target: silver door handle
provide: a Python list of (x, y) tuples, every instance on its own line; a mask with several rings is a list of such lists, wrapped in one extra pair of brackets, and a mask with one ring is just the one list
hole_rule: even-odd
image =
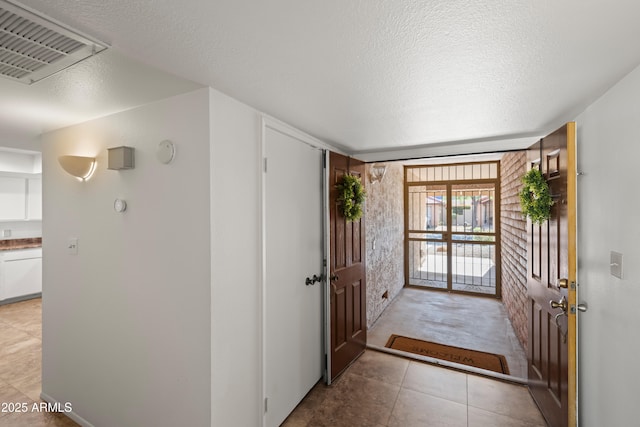
[(576, 306), (571, 305), (571, 313), (574, 314), (578, 311), (582, 312), (586, 312), (588, 309), (588, 304), (586, 303), (581, 303), (583, 304), (579, 304)]

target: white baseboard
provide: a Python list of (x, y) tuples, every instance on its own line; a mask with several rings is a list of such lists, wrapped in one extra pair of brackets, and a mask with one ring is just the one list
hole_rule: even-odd
[[(95, 427), (94, 425), (80, 416), (72, 410), (72, 411), (63, 413), (68, 417), (83, 427)], [(62, 407), (64, 404), (43, 392), (40, 393), (40, 398), (45, 401), (49, 403), (54, 404), (59, 403)]]

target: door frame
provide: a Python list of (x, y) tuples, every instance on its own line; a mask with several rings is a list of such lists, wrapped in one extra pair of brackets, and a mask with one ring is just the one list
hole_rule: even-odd
[[(570, 286), (568, 293), (568, 301), (569, 307), (577, 307), (578, 287), (578, 261), (577, 210), (578, 204), (577, 181), (578, 172), (577, 163), (577, 154), (578, 146), (576, 121), (567, 124), (567, 148), (568, 158), (567, 195), (573, 199), (573, 209), (568, 214), (568, 239), (569, 243), (568, 266)], [(568, 421), (569, 427), (574, 427), (578, 425), (578, 388), (577, 379), (578, 371), (577, 337), (578, 327), (578, 310), (573, 314), (569, 314), (568, 319)]]
[[(312, 147), (324, 151), (323, 155), (326, 160), (329, 150), (343, 154), (343, 152), (277, 119), (265, 114), (259, 114), (260, 119), (258, 156), (256, 160), (256, 166), (258, 170), (259, 204), (258, 250), (260, 263), (258, 292), (259, 308), (258, 316), (259, 346), (259, 364), (258, 368), (259, 378), (258, 382), (260, 425), (264, 427), (266, 419), (266, 357), (266, 294), (267, 288), (266, 275), (266, 187), (265, 170), (268, 162), (265, 162), (267, 129), (271, 129), (284, 134)], [(328, 175), (325, 168), (322, 180), (325, 187), (323, 196), (323, 231), (325, 252), (324, 256), (327, 261), (323, 274), (326, 276), (328, 270), (328, 241), (327, 237), (329, 216), (328, 205)], [(327, 325), (328, 319), (322, 318), (323, 329), (322, 334), (326, 337), (328, 329)], [(326, 361), (323, 370), (326, 379)], [(323, 314), (327, 312), (327, 308), (323, 307)], [(323, 356), (328, 353), (326, 346)]]
[(331, 244), (330, 213), (330, 171), (329, 166), (331, 150), (325, 150), (323, 154), (324, 167), (323, 170), (323, 210), (324, 252), (325, 256), (323, 274), (324, 279), (321, 285), (323, 286), (323, 344), (324, 357), (323, 380), (326, 385), (331, 385), (332, 381), (331, 370), (332, 357), (331, 350), (331, 321), (330, 288), (328, 279), (331, 271), (331, 263), (330, 248)]

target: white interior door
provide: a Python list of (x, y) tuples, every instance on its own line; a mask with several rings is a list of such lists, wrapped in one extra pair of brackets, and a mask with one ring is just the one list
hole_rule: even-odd
[(304, 279), (322, 275), (324, 250), (323, 233), (323, 185), (322, 151), (312, 147), (291, 136), (267, 127), (265, 133), (266, 171), (264, 175), (265, 197), (265, 314), (264, 355), (265, 426), (279, 426), (295, 407), (322, 376), (323, 368), (322, 295), (322, 282), (306, 285)]

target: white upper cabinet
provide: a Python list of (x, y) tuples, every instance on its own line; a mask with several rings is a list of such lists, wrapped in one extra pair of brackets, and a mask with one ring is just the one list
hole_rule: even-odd
[(27, 180), (25, 178), (0, 176), (0, 220), (22, 220), (26, 219)]
[(36, 178), (29, 178), (27, 181), (27, 219), (36, 220), (42, 220), (42, 180), (40, 176)]
[(42, 180), (40, 175), (25, 176), (6, 174), (0, 175), (0, 221), (33, 220), (42, 220)]

